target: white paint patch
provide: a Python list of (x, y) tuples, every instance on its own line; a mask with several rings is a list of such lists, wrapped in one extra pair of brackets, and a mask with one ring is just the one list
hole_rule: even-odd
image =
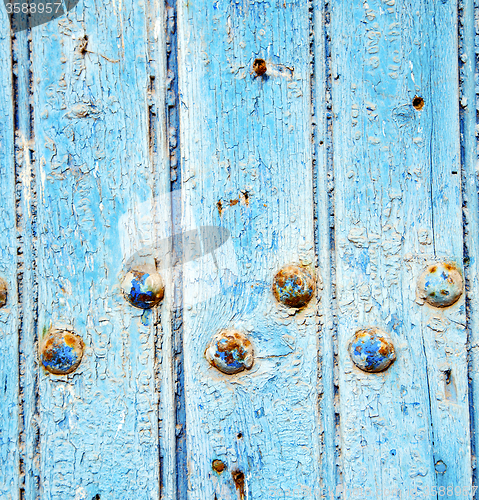
[(409, 61), (409, 64), (411, 72), (411, 78), (414, 84), (416, 85), (414, 74), (413, 65), (412, 61)]
[(121, 414), (121, 420), (118, 426), (114, 439), (116, 439), (120, 432), (125, 422), (126, 418), (126, 412), (124, 409)]

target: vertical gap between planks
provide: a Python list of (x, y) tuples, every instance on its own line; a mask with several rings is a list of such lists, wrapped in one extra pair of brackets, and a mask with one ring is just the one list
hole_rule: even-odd
[[(477, 485), (476, 452), (477, 448), (475, 423), (476, 419), (474, 407), (477, 385), (474, 375), (477, 370), (475, 355), (477, 340), (478, 314), (479, 306), (477, 294), (478, 262), (477, 264), (479, 237), (478, 224), (477, 219), (479, 211), (477, 178), (475, 170), (477, 158), (476, 153), (477, 147), (476, 136), (476, 98), (475, 79), (477, 72), (477, 66), (475, 42), (475, 19), (478, 14), (479, 2), (475, 0), (463, 0), (458, 3), (458, 30), (459, 50), (458, 55), (459, 77), (459, 101), (461, 170), (462, 197), (463, 201), (464, 261), (467, 347), (468, 345), (468, 391), (469, 403), (472, 480), (472, 486)], [(474, 493), (470, 498), (477, 498)]]
[[(19, 346), (19, 405), (20, 493), (20, 498), (38, 498), (40, 487), (40, 473), (29, 470), (28, 458), (31, 446), (34, 458), (38, 458), (39, 448), (39, 430), (37, 417), (39, 413), (38, 378), (36, 367), (36, 360), (31, 355), (36, 352), (37, 338), (36, 328), (38, 311), (38, 293), (35, 262), (36, 252), (35, 222), (36, 200), (34, 161), (32, 152), (33, 130), (32, 87), (30, 30), (18, 33), (12, 37), (12, 77), (14, 104), (15, 156), (15, 175), (17, 246), (17, 286), (19, 309), (18, 338)], [(29, 326), (33, 326), (32, 334), (33, 338), (29, 337)], [(32, 399), (28, 394), (29, 390), (34, 394)], [(32, 400), (33, 406), (29, 408), (28, 402)], [(30, 344), (29, 340), (33, 341), (33, 352)], [(33, 472), (33, 481), (28, 480)], [(29, 304), (34, 309), (28, 309)]]
[(12, 74), (15, 144), (14, 143), (15, 214), (17, 237), (17, 290), (19, 307), (18, 312), (18, 334), (19, 428), (18, 442), (19, 450), (19, 499), (36, 499), (40, 497), (40, 478), (39, 463), (40, 443), (39, 420), (39, 376), (36, 356), (38, 341), (37, 321), (38, 317), (37, 238), (36, 216), (37, 202), (36, 180), (33, 148), (34, 140), (33, 81), (32, 64), (31, 29), (12, 34), (11, 52), (12, 56)]
[(178, 73), (177, 4), (177, 0), (166, 0), (167, 28), (166, 53), (167, 69), (166, 112), (167, 132), (171, 180), (172, 272), (173, 290), (172, 315), (171, 319), (173, 340), (173, 364), (175, 388), (176, 449), (176, 494), (178, 499), (187, 499), (187, 460), (186, 437), (186, 414), (184, 373), (183, 332), (183, 287), (182, 264), (182, 232), (181, 181), (180, 129), (179, 112)]
[(341, 483), (339, 465), (339, 430), (340, 418), (338, 406), (339, 402), (339, 386), (338, 379), (335, 286), (335, 241), (334, 184), (332, 119), (333, 115), (331, 93), (332, 81), (330, 35), (330, 22), (331, 10), (328, 0), (311, 0), (311, 21), (312, 83), (311, 88), (312, 116), (314, 215), (315, 221), (314, 228), (315, 248), (322, 280), (322, 288), (320, 300), (321, 330), (318, 334), (320, 338), (320, 349), (318, 377), (318, 384), (320, 388), (319, 404), (322, 436), (321, 490), (329, 499), (340, 493), (337, 489)]

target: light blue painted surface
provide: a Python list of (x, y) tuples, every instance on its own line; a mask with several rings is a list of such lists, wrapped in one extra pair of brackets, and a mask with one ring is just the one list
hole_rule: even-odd
[[(1, 387), (7, 387), (0, 410), (0, 496), (18, 499), (21, 486), (27, 499), (76, 500), (134, 498), (179, 500), (188, 499), (313, 499), (321, 492), (342, 491), (337, 498), (390, 498), (395, 488), (407, 499), (417, 486), (423, 498), (436, 498), (433, 487), (459, 487), (446, 498), (470, 498), (471, 462), (466, 340), (469, 334), (471, 383), (476, 402), (477, 285), (478, 209), (476, 172), (472, 0), (464, 3), (462, 110), (459, 116), (457, 14), (454, 2), (374, 0), (366, 4), (250, 0), (178, 2), (178, 31), (172, 30), (173, 7), (139, 2), (96, 4), (84, 0), (66, 17), (32, 30), (32, 55), (28, 54), (28, 33), (19, 33), (12, 47), (18, 60), (17, 189), (23, 285), (23, 327), (11, 293), (8, 308), (0, 311), (0, 330), (6, 341), (0, 351)], [(232, 235), (217, 248), (172, 269), (168, 249), (159, 258), (166, 296), (158, 311), (143, 312), (124, 301), (119, 285), (129, 262), (145, 248), (177, 244), (171, 237), (171, 206), (176, 232), (185, 231), (184, 253), (194, 255), (197, 230), (220, 225)], [(462, 265), (463, 241), (460, 144), (463, 150), (469, 315), (463, 298), (449, 309), (433, 309), (418, 298), (415, 282), (429, 261), (444, 257)], [(13, 153), (10, 69), (2, 83), (0, 139), (2, 211), (1, 276), (16, 284)], [(50, 327), (72, 327), (86, 342), (84, 358), (76, 373), (60, 377), (39, 370), (36, 360), (37, 337)], [(252, 339), (256, 358), (251, 370), (228, 376), (208, 365), (204, 353), (210, 339), (221, 327), (237, 327)], [(399, 359), (383, 374), (362, 373), (352, 365), (347, 348), (356, 328), (378, 326), (390, 333)], [(300, 261), (312, 268), (318, 260), (317, 295), (304, 310), (294, 311), (275, 303), (271, 288), (272, 276), (283, 265)], [(181, 162), (171, 156), (177, 136), (172, 118), (179, 104), (181, 123)], [(0, 63), (7, 69), (11, 61), (9, 37), (0, 39)], [(255, 77), (251, 70), (256, 57), (267, 59), (267, 76)], [(23, 401), (18, 409), (18, 348), (21, 352)], [(29, 93), (33, 91), (34, 140), (30, 141)], [(423, 110), (417, 112), (410, 103), (416, 93), (427, 101)], [(216, 457), (228, 465), (220, 475), (211, 468)], [(183, 296), (184, 309), (176, 310), (174, 294)], [(238, 470), (245, 474), (243, 493), (238, 478)], [(173, 63), (179, 46), (179, 76)], [(33, 81), (29, 81), (29, 56), (33, 62)], [(19, 410), (26, 417), (23, 429), (18, 423)], [(25, 475), (17, 476), (19, 455)], [(36, 163), (25, 161), (31, 149)], [(166, 58), (167, 41), (174, 55)], [(458, 124), (464, 123), (462, 143)], [(176, 472), (187, 468), (188, 478)]]
[(8, 293), (6, 306), (0, 309), (0, 335), (1, 339), (0, 360), (0, 431), (0, 462), (2, 466), (0, 477), (0, 498), (11, 499), (19, 499), (19, 413), (18, 342), (17, 338), (18, 324), (18, 314), (16, 286), (16, 252), (14, 154), (14, 133), (12, 88), (12, 68), (11, 43), (9, 35), (8, 20), (3, 10), (0, 14), (0, 66), (4, 72), (0, 88), (0, 197), (2, 201), (0, 223), (0, 275), (7, 283)]
[[(272, 290), (273, 275), (283, 266), (301, 262), (314, 269), (314, 223), (311, 127), (311, 57), (309, 43), (309, 8), (306, 2), (295, 1), (245, 2), (199, 1), (179, 4), (178, 28), (180, 59), (181, 130), (183, 194), (183, 220), (186, 229), (204, 225), (220, 225), (231, 231), (231, 239), (216, 251), (216, 264), (211, 257), (198, 260), (184, 267), (184, 329), (186, 406), (189, 477), (189, 499), (236, 499), (315, 498), (320, 492), (320, 431), (318, 415), (318, 326), (316, 297), (302, 310), (289, 309), (275, 301)], [(256, 351), (252, 369), (233, 375), (224, 375), (206, 362), (204, 351), (212, 338), (221, 328), (235, 328), (248, 335)], [(252, 66), (256, 57), (266, 59), (267, 71), (263, 77), (255, 77)], [(213, 459), (220, 459), (228, 466), (220, 475), (211, 469)], [(244, 473), (244, 484), (234, 483), (237, 472)]]
[[(378, 498), (396, 489), (409, 499), (417, 488), (421, 498), (437, 497), (434, 488), (453, 486), (451, 498), (463, 498), (471, 493), (471, 467), (464, 297), (448, 309), (433, 308), (421, 301), (416, 290), (417, 280), (426, 264), (437, 258), (452, 260), (462, 269), (463, 239), (459, 141), (457, 42), (457, 12), (454, 2), (414, 2), (389, 0), (385, 2), (373, 1), (352, 7), (350, 2), (335, 2), (332, 9), (333, 105), (333, 150), (335, 170), (336, 258), (338, 304), (339, 382), (342, 484), (345, 498), (365, 498)], [(384, 374), (365, 374), (352, 366), (345, 346), (356, 329), (372, 325), (382, 328), (390, 333), (396, 348), (397, 360)], [(416, 94), (424, 98), (425, 105), (422, 111), (415, 110), (411, 103)], [(444, 473), (435, 473), (435, 463), (442, 461), (448, 466)]]
[[(155, 357), (157, 345), (162, 346), (162, 321), (168, 321), (168, 312), (159, 320), (157, 312), (138, 310), (124, 300), (119, 285), (130, 258), (155, 237), (151, 219), (146, 233), (143, 221), (158, 195), (168, 189), (169, 175), (165, 176), (160, 137), (149, 137), (149, 110), (157, 103), (149, 82), (156, 62), (152, 44), (159, 42), (148, 21), (150, 7), (138, 2), (97, 4), (88, 0), (80, 3), (67, 17), (34, 29), (33, 35), (33, 59), (38, 197), (39, 297), (39, 332), (65, 327), (73, 329), (85, 341), (85, 354), (78, 370), (68, 376), (55, 376), (41, 370), (39, 393), (41, 409), (41, 497), (53, 500), (90, 500), (97, 495), (102, 499), (158, 499), (160, 494), (159, 431), (159, 400), (161, 358)], [(169, 220), (161, 218), (155, 228), (161, 232), (169, 227)], [(164, 94), (161, 81), (158, 92)]]

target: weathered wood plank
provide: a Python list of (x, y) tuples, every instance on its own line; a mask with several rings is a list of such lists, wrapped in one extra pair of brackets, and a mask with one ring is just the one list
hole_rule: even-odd
[[(457, 13), (455, 2), (417, 2), (385, 0), (353, 6), (348, 2), (335, 2), (332, 9), (333, 85), (336, 240), (342, 467), (344, 498), (381, 497), (398, 490), (409, 499), (416, 490), (422, 499), (436, 495), (433, 488), (448, 487), (470, 488), (471, 481), (464, 297), (450, 308), (440, 309), (418, 304), (416, 292), (417, 280), (426, 263), (443, 258), (462, 267), (463, 249), (458, 114)], [(397, 360), (385, 374), (367, 374), (353, 366), (346, 348), (356, 329), (375, 325), (390, 333), (397, 350)], [(411, 105), (415, 95), (421, 96), (426, 103), (420, 112)], [(442, 461), (446, 466), (445, 473), (436, 473), (435, 464)], [(450, 498), (462, 498), (462, 489), (460, 496), (453, 492)]]
[(463, 149), (463, 175), (465, 252), (466, 268), (466, 304), (469, 359), (470, 406), (472, 423), (471, 430), (473, 485), (478, 487), (477, 458), (477, 452), (479, 446), (477, 426), (479, 422), (479, 417), (477, 401), (479, 401), (479, 362), (478, 357), (479, 335), (479, 296), (478, 292), (479, 280), (479, 201), (478, 197), (479, 187), (477, 176), (478, 146), (477, 138), (478, 134), (477, 118), (479, 87), (477, 62), (479, 58), (479, 2), (472, 0), (466, 0), (462, 3), (460, 40), (461, 82), (461, 145)]
[(19, 415), (18, 322), (17, 287), (16, 229), (14, 143), (14, 120), (11, 43), (9, 21), (3, 9), (0, 15), (0, 65), (3, 69), (3, 77), (0, 83), (0, 196), (2, 202), (0, 225), (0, 277), (7, 286), (7, 302), (0, 310), (0, 333), (1, 337), (0, 360), (0, 385), (2, 389), (0, 403), (0, 498), (11, 499), (19, 499)]
[[(36, 118), (35, 126), (38, 190), (39, 285), (39, 328), (44, 335), (51, 328), (72, 328), (85, 342), (85, 356), (77, 371), (68, 376), (55, 376), (42, 371), (40, 381), (42, 495), (52, 500), (104, 498), (159, 499), (162, 485), (164, 498), (171, 498), (173, 460), (169, 451), (174, 437), (174, 423), (162, 410), (170, 411), (172, 394), (171, 371), (168, 354), (163, 356), (163, 347), (171, 344), (169, 329), (170, 287), (165, 270), (166, 298), (158, 313), (134, 308), (123, 299), (119, 286), (120, 274), (127, 270), (128, 261), (169, 234), (170, 178), (165, 145), (164, 114), (165, 91), (164, 56), (164, 28), (161, 5), (130, 1), (100, 4), (87, 0), (81, 3), (64, 18), (36, 28), (33, 33), (33, 65)], [(165, 481), (160, 481), (160, 451), (163, 461)], [(158, 432), (164, 434), (165, 442), (159, 447)], [(160, 389), (164, 391), (165, 400), (158, 401)]]
[(12, 51), (15, 133), (15, 181), (17, 245), (17, 278), (16, 289), (19, 308), (18, 313), (19, 326), (17, 331), (18, 341), (20, 406), (19, 411), (19, 447), (20, 461), (19, 474), (20, 498), (37, 499), (40, 492), (39, 434), (38, 391), (38, 366), (36, 358), (38, 306), (38, 288), (36, 260), (37, 256), (37, 239), (36, 216), (37, 194), (33, 132), (32, 78), (30, 54), (30, 32), (22, 31), (12, 36)]
[(320, 307), (321, 324), (319, 353), (321, 376), (318, 389), (321, 395), (320, 406), (322, 446), (321, 451), (321, 493), (327, 498), (333, 498), (338, 480), (339, 428), (337, 414), (337, 396), (338, 370), (336, 353), (337, 349), (337, 335), (335, 325), (336, 306), (334, 288), (335, 278), (334, 249), (334, 174), (332, 158), (331, 72), (330, 43), (330, 4), (321, 0), (314, 0), (313, 5), (313, 16), (314, 36), (312, 45), (314, 58), (313, 89), (312, 102), (314, 106), (314, 159), (316, 215), (316, 249), (319, 267), (322, 271), (322, 287)]
[[(296, 0), (261, 1), (243, 0), (239, 2), (198, 1), (178, 4), (178, 25), (180, 74), (183, 204), (183, 229), (194, 229), (200, 226), (220, 226), (232, 235), (214, 254), (200, 256), (184, 265), (184, 349), (189, 499), (233, 499), (312, 498), (319, 493), (320, 430), (317, 412), (318, 394), (318, 338), (317, 305), (315, 300), (300, 312), (278, 305), (270, 289), (275, 271), (292, 262), (314, 265), (314, 227), (311, 128), (311, 70), (309, 5)], [(229, 376), (208, 365), (204, 352), (212, 338), (221, 328), (235, 328), (248, 335), (254, 344), (255, 360), (252, 370)], [(253, 65), (255, 58), (265, 59), (267, 70), (264, 76), (254, 76)], [(221, 460), (228, 468), (220, 473), (212, 470), (213, 459)]]

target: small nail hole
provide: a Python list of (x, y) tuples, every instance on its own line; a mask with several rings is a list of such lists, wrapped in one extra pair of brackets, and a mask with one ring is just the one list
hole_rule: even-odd
[(267, 69), (266, 63), (264, 59), (255, 59), (253, 65), (253, 69), (258, 76), (262, 76), (266, 73)]
[(446, 472), (447, 468), (446, 464), (441, 460), (440, 459), (437, 463), (436, 461), (435, 468), (436, 472), (440, 474), (444, 474)]
[(415, 96), (413, 99), (412, 103), (414, 108), (417, 110), (422, 110), (423, 108), (425, 103), (423, 98), (419, 96)]
[(237, 434), (237, 438), (240, 439), (244, 436), (243, 435), (241, 432)]
[(100, 497), (100, 496), (101, 495), (97, 494), (91, 499), (94, 500), (101, 500)]

